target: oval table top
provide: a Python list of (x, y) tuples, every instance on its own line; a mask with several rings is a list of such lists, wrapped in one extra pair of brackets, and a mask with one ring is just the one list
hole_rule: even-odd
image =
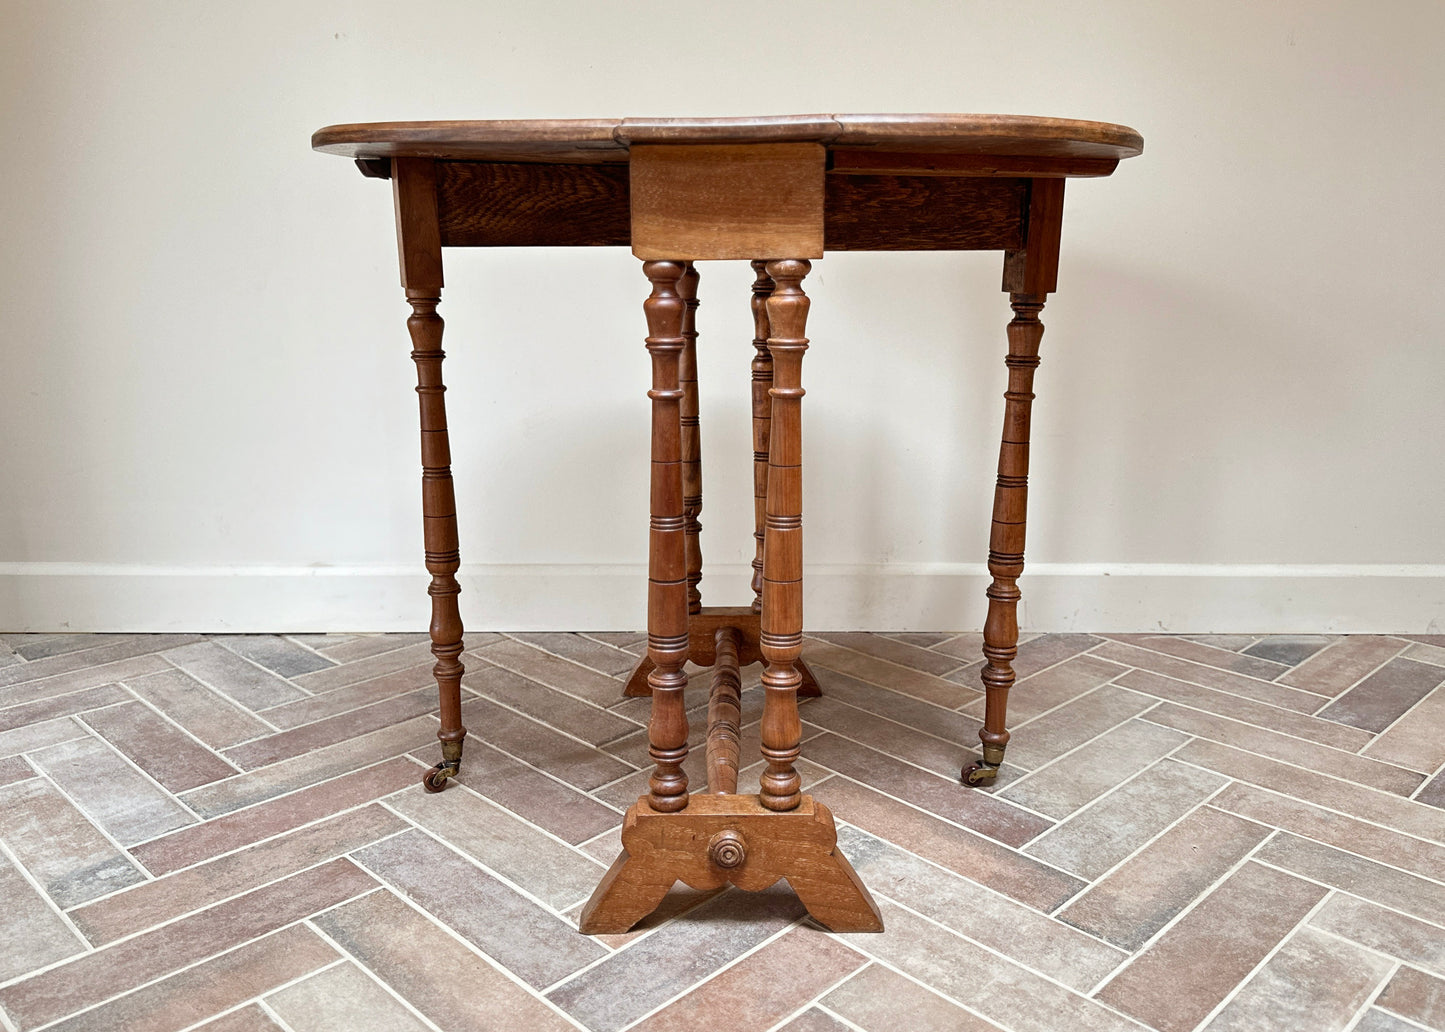
[(1143, 139), (1134, 129), (1111, 123), (1031, 116), (975, 114), (836, 114), (749, 117), (584, 119), (383, 122), (327, 126), (311, 136), (313, 149), (353, 158), (426, 157), (450, 160), (584, 164), (625, 163), (632, 144), (731, 144), (809, 142), (825, 144), (831, 151), (958, 155), (1110, 163), (1142, 153)]

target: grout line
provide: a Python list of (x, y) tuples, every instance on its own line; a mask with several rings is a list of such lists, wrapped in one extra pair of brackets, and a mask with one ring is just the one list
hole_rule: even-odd
[[(446, 1032), (433, 1022), (405, 997), (368, 966), (352, 956), (344, 947), (325, 931), (308, 919), (304, 924), (339, 953), (341, 962), (353, 964), (390, 996), (397, 1000), (405, 1009), (419, 1019), (427, 1028), (442, 1032)], [(274, 990), (265, 995), (272, 995)]]
[[(1404, 720), (1438, 693), (1445, 699), (1445, 669), (1441, 670), (1443, 680), (1389, 723), (1386, 727), (1376, 734), (1372, 740), (1361, 747), (1357, 754), (1362, 755), (1364, 750), (1369, 748), (1375, 744)], [(1427, 781), (1430, 775), (1426, 774)]]
[[(795, 1020), (812, 1007), (819, 1006), (823, 997), (834, 991), (869, 967), (870, 963), (865, 960), (858, 968), (844, 975), (827, 986), (822, 990), (806, 1001), (799, 1007), (788, 1013), (776, 1023), (768, 1028), (765, 1032), (778, 1032), (793, 1020)], [(804, 925), (809, 928), (816, 927), (814, 923), (807, 922), (804, 918)], [(849, 1022), (843, 1022), (849, 1027), (855, 1027)]]
[[(1017, 779), (1013, 779), (996, 793), (988, 793), (993, 797), (1000, 798), (1018, 805), (1023, 805), (1003, 794), (1016, 786), (1051, 768), (1089, 746), (1093, 745), (1105, 736), (1118, 730), (1132, 721), (1143, 717), (1161, 704), (1156, 700), (1142, 710), (1126, 718), (1046, 761)], [(1170, 748), (1168, 752), (1151, 761), (1144, 769), (1181, 748), (1186, 742)], [(1056, 824), (1068, 819), (1071, 814), (1061, 819), (1048, 815)], [(1091, 694), (1106, 686), (1101, 686), (1086, 694)], [(1176, 733), (1185, 734), (1174, 729), (1169, 728)]]
[(276, 637), (305, 650), (316, 656), (327, 660), (332, 666), (343, 665), (327, 656), (318, 649), (306, 643), (299, 640), (297, 635), (285, 634), (277, 634)]
[[(391, 694), (364, 702), (299, 723), (284, 727), (267, 720), (267, 725), (277, 729), (271, 734), (262, 734), (230, 744), (224, 748), (232, 749), (311, 726), (326, 720), (351, 714), (368, 707), (381, 704), (418, 692), (426, 690), (433, 692), (437, 690), (434, 681), (402, 689)], [(325, 699), (332, 693), (324, 693), (270, 707), (260, 712), (270, 713), (287, 706), (299, 705)], [(340, 692), (368, 682), (364, 681), (334, 691)], [(389, 675), (380, 675), (376, 680)]]
[[(390, 756), (359, 767), (344, 771), (330, 778), (305, 784), (298, 788), (248, 804), (239, 808), (207, 818), (204, 823), (212, 823), (218, 820), (236, 815), (316, 787), (338, 779), (359, 773), (399, 759), (404, 759), (418, 766), (419, 770), (425, 769), (425, 765), (405, 753), (397, 756)], [(147, 839), (132, 844), (132, 849), (159, 841), (170, 836), (193, 830), (198, 825), (189, 825), (178, 829), (173, 829)], [(297, 826), (298, 828), (313, 824), (335, 814), (329, 814)], [(278, 836), (272, 835), (256, 841), (265, 841)], [(357, 807), (351, 807), (335, 813), (347, 812)], [(399, 791), (412, 786), (403, 786)], [(225, 852), (235, 852), (234, 848)], [(288, 833), (284, 831), (276, 835)], [(195, 866), (195, 864), (189, 864), (185, 866)], [(373, 799), (366, 802), (377, 801)], [(202, 860), (195, 863), (205, 862)], [(235, 848), (246, 848), (243, 846)], [(395, 793), (385, 793), (389, 795)], [(363, 803), (357, 805), (367, 805)]]
[[(560, 687), (483, 654), (489, 646), (484, 646), (475, 652), (489, 664), (560, 693), (576, 700), (601, 709), (605, 712), (612, 712), (609, 707), (603, 707), (573, 692)], [(517, 645), (615, 682), (617, 686), (618, 702), (623, 701), (622, 692), (625, 687), (625, 683), (606, 673), (551, 652), (541, 647), (509, 636), (504, 639)], [(633, 719), (614, 713), (613, 715), (628, 720)], [(642, 728), (647, 725), (633, 720)]]
[[(278, 884), (290, 878), (304, 874), (341, 859), (354, 863), (347, 854), (335, 854), (254, 885), (205, 902), (187, 911), (172, 915), (157, 923), (137, 929), (108, 941), (95, 948), (98, 953), (206, 912), (220, 905), (237, 900), (249, 894)], [(267, 932), (248, 941), (273, 933)], [(400, 832), (385, 836), (390, 839)]]
[[(1340, 753), (1342, 757), (1353, 757), (1408, 773), (1418, 775), (1422, 773), (1392, 762), (1361, 755), (1360, 752), (1343, 749), (1317, 740), (1304, 737), (1270, 727), (1265, 727), (1247, 720), (1243, 720), (1220, 713), (1204, 709), (1174, 700), (1153, 695), (1146, 690), (1140, 689), (1128, 689), (1161, 699), (1162, 703), (1205, 715), (1216, 719), (1223, 720), (1274, 736), (1285, 738), (1291, 741), (1304, 743), (1310, 746)], [(1223, 745), (1231, 745), (1231, 743), (1220, 741), (1207, 735), (1194, 732), (1180, 732), (1189, 734), (1197, 738)], [(1253, 755), (1262, 756), (1267, 759), (1275, 759), (1275, 757), (1249, 750)], [(1316, 768), (1306, 766), (1301, 768), (1318, 773), (1328, 773)], [(1373, 744), (1373, 739), (1360, 747), (1362, 749), (1367, 748)], [(1151, 721), (1165, 727), (1172, 727), (1172, 725), (1163, 724), (1158, 721)], [(1350, 727), (1351, 725), (1337, 724), (1341, 727)], [(1291, 762), (1284, 760), (1280, 760), (1277, 762)], [(1399, 795), (1399, 793), (1387, 793), (1393, 795)], [(1336, 722), (1330, 721), (1334, 725)], [(1236, 748), (1239, 746), (1230, 746)]]
[[(1211, 669), (1215, 669), (1228, 674), (1247, 678), (1266, 684), (1273, 684), (1279, 687), (1288, 688), (1293, 688), (1293, 686), (1278, 684), (1276, 678), (1281, 677), (1293, 670), (1293, 667), (1271, 660), (1266, 660), (1261, 657), (1248, 656), (1244, 651), (1235, 652), (1195, 642), (1202, 647), (1215, 649), (1226, 656), (1232, 655), (1279, 666), (1283, 668), (1275, 677), (1268, 680), (1220, 665), (1167, 652), (1136, 641), (1121, 641), (1115, 637), (1106, 637), (1106, 641), (1125, 646), (1136, 648), (1179, 662), (1189, 663)], [(1181, 638), (1185, 636), (1172, 634), (1167, 636), (1173, 638)], [(1253, 647), (1252, 643), (1245, 648)], [(1115, 659), (1110, 662), (1120, 662)], [(1307, 694), (1317, 694), (1308, 691)]]
[[(36, 763), (32, 762), (32, 766), (39, 774), (74, 811), (124, 858), (146, 881), (153, 881), (155, 877), (130, 855), (129, 850), (113, 835), (80, 806), (50, 774)], [(196, 825), (186, 825), (182, 827), (193, 827)], [(87, 738), (95, 737), (88, 733)], [(27, 760), (34, 755), (29, 754)]]
[[(966, 935), (893, 898), (879, 893), (881, 897), (894, 906), (920, 919), (941, 929), (953, 937), (960, 939), (1007, 964), (1024, 971), (1059, 989), (1082, 1004), (1090, 1004), (1123, 1017), (1127, 1017), (1105, 1002), (1092, 999), (1076, 989), (1014, 958), (1006, 956), (993, 948), (970, 938)], [(920, 984), (943, 996), (942, 991), (915, 978)], [(979, 1015), (990, 1022), (996, 1019), (980, 1011)], [(881, 959), (867, 952), (861, 945), (858, 949), (876, 960)], [(972, 1010), (954, 997), (948, 997), (953, 1001)], [(893, 967), (885, 961), (885, 966)]]
[[(263, 999), (258, 995), (229, 1007), (225, 1010), (201, 1019), (185, 1027), (179, 1032), (189, 1032), (223, 1016), (234, 1013), (254, 1003), (277, 1021), (281, 1028), (289, 1031), (293, 1028), (264, 1005)], [(346, 963), (348, 959), (344, 956), (337, 956), (332, 961), (304, 974), (288, 980), (266, 991), (267, 994), (283, 990)]]
[[(1372, 1006), (1376, 1005), (1377, 999), (1394, 978), (1403, 965), (1397, 958), (1388, 958), (1394, 962), (1384, 977), (1367, 997), (1349, 1021), (1340, 1032), (1350, 1032), (1358, 1027)], [(1332, 934), (1317, 928), (1312, 930), (1328, 935)], [(1407, 1023), (1407, 1027), (1417, 1027), (1411, 1023)]]
[[(1337, 700), (1380, 671), (1383, 667), (1397, 658), (1410, 647), (1410, 643), (1403, 639), (1395, 638), (1400, 644), (1399, 648), (1365, 674), (1335, 694), (1329, 697), (1325, 705)], [(1316, 653), (1311, 659), (1322, 654), (1330, 649), (1346, 643), (1351, 637), (1347, 635)], [(1395, 637), (1392, 635), (1382, 635), (1379, 637)]]
[(124, 680), (116, 683), (143, 706), (149, 709), (161, 718), (163, 722), (170, 724), (208, 753), (224, 762), (238, 773), (245, 772), (221, 752), (212, 747), (137, 692), (128, 684)]
[[(831, 734), (838, 738), (849, 742), (922, 772), (938, 780), (948, 787), (962, 789), (957, 776), (945, 775), (933, 769), (921, 766), (902, 757), (895, 756), (860, 740), (827, 728), (821, 728), (819, 734), (809, 736), (809, 740), (817, 738), (824, 734)], [(991, 800), (995, 800), (1000, 804), (1030, 814), (1048, 822), (1052, 825), (1058, 823), (1057, 819), (1009, 799), (999, 798), (994, 792), (981, 793)], [(831, 771), (853, 780), (858, 780), (831, 768), (813, 758), (804, 756), (809, 762), (822, 769)], [(860, 784), (886, 795), (876, 784), (860, 781)], [(805, 727), (821, 727), (805, 720)], [(901, 803), (908, 801), (891, 795), (890, 798), (898, 798)], [(941, 816), (932, 811), (924, 810), (934, 816)], [(923, 809), (916, 804), (909, 803), (916, 808)], [(970, 792), (978, 789), (969, 789)]]
[[(77, 715), (76, 719), (91, 732), (95, 739), (121, 759), (124, 764), (132, 768), (145, 780), (149, 782), (169, 800), (173, 802), (194, 819), (194, 823), (204, 823), (204, 818), (181, 799), (179, 793), (169, 790), (115, 745), (107, 739), (96, 729), (85, 722), (83, 715)], [(209, 784), (216, 784), (231, 778), (225, 778)]]
[[(590, 1032), (575, 1019), (503, 965), (456, 931), (402, 893), (395, 891), (387, 882), (378, 887), (386, 892), (420, 915), (423, 919), (442, 931), (444, 935), (458, 942), (468, 951), (502, 974), (507, 980), (520, 987), (529, 995), (560, 1016), (570, 1024), (585, 1032)], [(348, 951), (348, 956), (355, 956)]]
[(794, 928), (799, 927), (806, 919), (806, 914), (788, 923), (782, 928), (732, 958), (695, 983), (666, 999), (662, 1003), (619, 1028), (617, 1032), (622, 1032), (637, 1025), (663, 1010), (671, 1004), (696, 991), (772, 943), (778, 940)]
[(33, 889), (48, 908), (59, 917), (68, 930), (75, 936), (82, 950), (78, 953), (73, 953), (55, 962), (0, 983), (0, 985), (7, 986), (30, 977), (39, 972), (93, 952), (95, 948), (81, 932), (70, 918), (51, 897), (5, 842), (0, 841), (0, 856), (14, 866), (24, 881)]
[[(1230, 777), (1246, 787), (1268, 792), (1319, 809), (1351, 818), (1437, 847), (1445, 846), (1445, 838), (1435, 839), (1341, 809), (1319, 801), (1296, 795), (1216, 770), (1185, 758), (1176, 758), (1177, 762), (1218, 775)], [(1375, 792), (1385, 799), (1391, 799), (1401, 803), (1412, 802), (1409, 799), (1355, 782), (1336, 778), (1332, 779), (1357, 788)], [(1333, 777), (1282, 761), (1272, 761), (1324, 777)], [(1421, 812), (1424, 816), (1445, 816), (1445, 812), (1436, 813), (1436, 808), (1431, 807)]]
[(257, 998), (255, 1002), (260, 1010), (284, 1032), (295, 1032), (292, 1026), (287, 1022), (263, 999)]
[(1086, 880), (1086, 885), (1084, 889), (1059, 906), (1058, 911), (1064, 910), (1073, 901), (1086, 894), (1120, 869), (1125, 866), (1202, 808), (1207, 805), (1218, 795), (1227, 789), (1231, 782), (1227, 778), (1224, 783), (1200, 800), (1179, 816), (1171, 821), (1131, 852), (1092, 880)]
[(305, 919), (299, 919), (247, 940), (216, 951), (152, 978), (124, 989), (79, 1010), (68, 1013), (31, 1031), (36, 1032), (45, 1028), (53, 1028), (56, 1024), (73, 1019), (78, 1015), (92, 1012), (103, 1006), (193, 969), (212, 960), (231, 954), (237, 950), (261, 941), (299, 923)]
[[(509, 877), (492, 868), (458, 846), (447, 841), (425, 826), (420, 825), (394, 810), (397, 816), (407, 822), (410, 827), (399, 831), (398, 835), (414, 830), (435, 841), (448, 851), (456, 854), (464, 861), (470, 864), (552, 916), (565, 923), (570, 924), (558, 909), (515, 882)], [(386, 874), (348, 852), (347, 857), (370, 873), (385, 885), (399, 889)], [(368, 843), (357, 849), (365, 849), (377, 843)], [(393, 835), (386, 838), (397, 837)]]
[[(462, 789), (487, 805), (500, 809), (503, 813), (524, 825), (528, 830), (551, 840), (568, 851), (579, 855), (589, 862), (597, 865), (605, 871), (607, 866), (583, 850), (582, 846), (613, 833), (617, 827), (611, 828), (575, 846), (557, 835), (457, 780), (453, 787)], [(402, 819), (422, 830), (427, 830), (428, 826), (395, 807), (389, 800), (398, 793), (393, 792), (374, 801)], [(433, 833), (436, 838), (453, 848), (461, 848)], [(409, 787), (398, 791), (409, 791)]]
[[(487, 703), (508, 711), (542, 727), (546, 730), (580, 744), (588, 750), (633, 767), (632, 773), (641, 768), (624, 759), (606, 751), (594, 744), (553, 724), (547, 722), (490, 696), (479, 694), (478, 698)], [(644, 729), (644, 724), (635, 729), (608, 741), (615, 741)], [(496, 748), (495, 743), (479, 736), (479, 740), (485, 741)], [(599, 708), (599, 712), (606, 712)]]
[[(920, 674), (942, 680), (947, 681), (949, 676), (978, 661), (977, 659), (963, 660), (948, 654), (920, 648), (919, 651), (928, 652), (945, 659), (954, 660), (955, 665), (939, 675), (901, 661), (889, 658), (880, 654), (837, 642), (821, 635), (825, 634), (848, 633), (851, 632), (830, 632), (824, 631), (811, 633), (806, 637), (832, 648), (842, 649), (867, 658), (876, 662), (882, 662)], [(948, 682), (959, 687), (966, 687), (953, 682)], [(917, 647), (898, 642), (906, 647)], [(879, 633), (879, 637), (887, 637)]]
[(176, 670), (212, 691), (216, 693), (236, 707), (276, 731), (280, 731), (263, 716), (261, 711), (246, 705), (223, 690), (200, 676), (172, 661), (162, 653), (157, 653), (172, 669)]
[(1332, 892), (1326, 892), (1322, 897), (1254, 966), (1247, 974), (1236, 983), (1203, 1019), (1194, 1026), (1195, 1031), (1203, 1029), (1233, 1001), (1274, 958), (1283, 948), (1293, 940), (1300, 929), (1308, 925), (1310, 918), (1325, 906), (1332, 897)]
[(822, 769), (830, 771), (830, 777), (837, 777), (860, 786), (903, 806), (916, 811), (944, 824), (966, 832), (971, 835), (984, 840), (992, 846), (1007, 850), (1022, 857), (1029, 862), (1042, 865), (1076, 880), (1080, 880), (1077, 875), (1046, 860), (1022, 853), (1021, 849), (1009, 845), (968, 826), (892, 794), (876, 785), (831, 769), (814, 761), (810, 761)]
[(1092, 999), (1107, 985), (1147, 952), (1176, 926), (1194, 912), (1203, 901), (1211, 897), (1221, 885), (1239, 871), (1267, 844), (1271, 841), (1277, 832), (1272, 831), (1243, 856), (1200, 892), (1183, 908), (1138, 947), (1126, 961), (1091, 988), (1087, 995)]
[[(1395, 906), (1363, 894), (1361, 891), (1344, 888), (1336, 884), (1327, 882), (1275, 862), (1256, 858), (1257, 863), (1277, 870), (1306, 882), (1318, 885), (1334, 893), (1356, 898), (1370, 905), (1416, 922), (1435, 926), (1445, 929), (1445, 919), (1423, 917), (1416, 913), (1407, 912)], [(1381, 951), (1357, 942), (1356, 945), (1386, 955)]]
[[(1090, 932), (1070, 925), (1058, 918), (1055, 913), (1042, 910), (1015, 898), (988, 884), (974, 879), (924, 855), (915, 852), (900, 844), (838, 817), (839, 823), (884, 844), (897, 852), (938, 869), (953, 877), (959, 878), (1012, 906), (1022, 908), (1032, 915), (1056, 925), (1070, 934), (1076, 933), (1112, 950), (1127, 955), (1127, 951)], [(1011, 955), (1002, 953), (997, 947), (987, 947), (1012, 959)], [(1070, 901), (1088, 889), (1086, 882), (1086, 889), (1070, 897)]]
[[(845, 1018), (840, 1014), (820, 1002), (813, 1005), (821, 1012), (834, 1020), (847, 1029), (857, 1032), (868, 1032), (868, 1030)], [(859, 971), (866, 970), (869, 965), (879, 963), (870, 958), (869, 964), (865, 964)], [(951, 1005), (958, 1006), (953, 1000), (947, 1000)]]

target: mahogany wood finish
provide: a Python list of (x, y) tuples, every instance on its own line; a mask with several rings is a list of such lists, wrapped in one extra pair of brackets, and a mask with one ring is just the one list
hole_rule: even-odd
[[(457, 603), (457, 530), (443, 398), (440, 301), (443, 246), (630, 246), (643, 263), (652, 291), (644, 305), (653, 373), (647, 655), (632, 674), (625, 692), (651, 696), (649, 791), (626, 813), (621, 854), (580, 915), (583, 932), (622, 932), (651, 911), (677, 879), (700, 890), (732, 884), (755, 891), (786, 877), (815, 918), (836, 931), (881, 930), (879, 911), (840, 852), (831, 813), (800, 790), (798, 695), (818, 692), (802, 658), (801, 373), (809, 301), (801, 283), (824, 250), (1003, 250), (1003, 285), (1015, 314), (1008, 326), (1008, 385), (989, 548), (990, 584), (984, 637), (982, 759), (963, 769), (966, 784), (995, 778), (1008, 741), (1006, 706), (1017, 650), (1018, 581), (1024, 564), (1030, 415), (1046, 297), (1056, 289), (1065, 177), (1106, 176), (1143, 146), (1133, 129), (1105, 123), (999, 115), (801, 115), (764, 117), (388, 123), (328, 127), (313, 135), (314, 148), (354, 158), (364, 176), (393, 179), (403, 284), (408, 301), (422, 423), (423, 497), (443, 759), (425, 778), (433, 791), (457, 773), (465, 733), (460, 716), (462, 629)], [(697, 260), (751, 259), (755, 354), (751, 362), (755, 533), (751, 605), (701, 606), (701, 461), (696, 352)], [(758, 795), (738, 795), (742, 666), (764, 662), (761, 743), (766, 767)], [(690, 794), (683, 764), (688, 752), (685, 661), (714, 668), (708, 707), (707, 793)]]
[(393, 184), (402, 284), (413, 313), (406, 322), (413, 344), (412, 358), (416, 366), (420, 415), (425, 561), (432, 578), (428, 591), (432, 601), (430, 635), (436, 663), (433, 669), (439, 692), (441, 726), (438, 732), (444, 760), (427, 772), (422, 784), (430, 791), (438, 791), (459, 771), (466, 731), (461, 718), (463, 629), (458, 603), (460, 588), (456, 579), (460, 558), (442, 369), (445, 354), (441, 346), (443, 322), (436, 312), (443, 284), (441, 247), (437, 217), (434, 161), (402, 157), (393, 161)]
[(681, 332), (686, 304), (676, 288), (687, 270), (684, 262), (653, 260), (642, 265), (653, 291), (644, 306), (649, 332), (645, 345), (652, 357), (652, 442), (648, 609), (648, 657), (654, 667), (647, 676), (652, 698), (648, 751), (656, 766), (650, 781), (649, 803), (656, 812), (675, 812), (688, 806), (688, 778), (682, 767), (688, 752), (688, 725), (683, 698), (688, 679), (683, 669), (689, 646), (684, 503), (682, 470), (680, 358), (685, 342)]
[(1016, 583), (1024, 568), (1030, 426), (1034, 379), (1043, 327), (1038, 317), (1049, 291), (1056, 290), (1064, 179), (1034, 180), (1030, 191), (1027, 248), (1005, 254), (1004, 289), (1009, 292), (1014, 317), (1008, 326), (1008, 383), (987, 563), (993, 580), (987, 590), (988, 608), (983, 634), (985, 663), (980, 674), (986, 694), (984, 727), (978, 732), (982, 745), (982, 761), (966, 764), (961, 775), (966, 784), (979, 784), (996, 778), (1010, 736), (1006, 726), (1007, 697), (1016, 677), (1012, 664), (1018, 652), (1017, 606), (1021, 595)]
[(770, 810), (793, 810), (800, 803), (800, 777), (793, 765), (800, 752), (801, 729), (796, 700), (801, 677), (795, 667), (802, 646), (802, 520), (801, 367), (808, 341), (804, 334), (810, 302), (800, 284), (810, 270), (810, 261), (798, 260), (769, 261), (765, 270), (775, 285), (766, 302), (769, 329), (768, 348), (774, 363), (774, 381), (770, 390), (772, 422), (769, 453), (761, 623), (761, 649), (766, 665), (762, 678), (765, 696), (761, 726), (762, 754), (769, 767), (761, 776), (761, 803)]
[(713, 794), (735, 794), (737, 789), (740, 749), (741, 707), (741, 686), (738, 650), (740, 636), (735, 628), (727, 626), (716, 631), (716, 642), (714, 672), (709, 702), (706, 754), (708, 773), (708, 791)]
[(688, 262), (677, 287), (685, 305), (682, 332), (684, 343), (680, 358), (680, 382), (683, 392), (681, 404), (681, 429), (683, 493), (688, 611), (690, 615), (701, 610), (700, 582), (702, 577), (701, 526), (699, 519), (702, 507), (702, 469), (696, 344), (698, 335), (696, 329), (697, 293), (700, 276), (693, 262)]
[[(688, 661), (703, 667), (713, 666), (716, 654), (715, 635), (720, 628), (729, 627), (738, 632), (740, 665), (745, 667), (763, 661), (760, 645), (760, 614), (749, 607), (717, 607), (703, 606), (697, 613), (689, 615), (689, 636)], [(630, 697), (648, 697), (651, 693), (647, 678), (654, 666), (645, 655), (631, 673), (623, 694)], [(803, 680), (800, 689), (800, 697), (816, 697), (822, 694), (816, 680), (804, 661), (799, 659), (796, 666)]]
[(829, 808), (807, 796), (789, 813), (777, 813), (763, 807), (754, 795), (694, 795), (686, 811), (669, 816), (653, 812), (644, 799), (627, 811), (622, 830), (623, 849), (579, 915), (579, 929), (586, 934), (621, 933), (655, 910), (676, 880), (701, 891), (732, 884), (749, 891), (762, 891), (784, 877), (815, 919), (834, 932), (875, 932), (883, 929), (880, 912), (848, 861), (836, 847), (836, 828)]
[(751, 363), (753, 460), (754, 474), (755, 553), (752, 563), (753, 573), (751, 585), (754, 595), (752, 606), (754, 612), (760, 613), (762, 608), (764, 533), (766, 509), (771, 420), (771, 399), (769, 394), (773, 381), (773, 360), (767, 344), (770, 331), (766, 305), (775, 285), (766, 270), (766, 261), (755, 259), (750, 263), (755, 274), (751, 305), (755, 328), (753, 342), (756, 354)]

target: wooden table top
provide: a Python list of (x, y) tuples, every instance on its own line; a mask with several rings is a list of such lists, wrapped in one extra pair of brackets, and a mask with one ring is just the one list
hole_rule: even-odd
[(327, 126), (312, 135), (313, 149), (353, 158), (428, 157), (446, 160), (588, 164), (626, 163), (632, 144), (773, 143), (818, 142), (837, 154), (898, 153), (945, 155), (1038, 159), (1059, 164), (1059, 174), (1099, 175), (1119, 160), (1141, 154), (1144, 140), (1134, 129), (1110, 123), (1029, 116), (973, 114), (838, 114), (721, 118), (653, 118), (387, 122)]

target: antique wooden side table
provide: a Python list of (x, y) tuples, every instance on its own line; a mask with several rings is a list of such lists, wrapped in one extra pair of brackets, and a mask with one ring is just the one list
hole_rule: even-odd
[[(330, 126), (312, 136), (313, 148), (353, 158), (365, 176), (392, 179), (401, 268), (420, 397), (425, 538), (443, 758), (423, 782), (434, 792), (459, 771), (465, 733), (460, 714), (462, 628), (457, 601), (459, 554), (442, 376), (442, 248), (450, 246), (630, 246), (652, 287), (644, 304), (653, 374), (647, 655), (627, 684), (627, 694), (651, 695), (649, 791), (625, 815), (622, 852), (581, 914), (580, 929), (592, 933), (625, 931), (656, 907), (677, 879), (702, 890), (729, 884), (757, 891), (785, 877), (816, 919), (836, 931), (881, 930), (879, 910), (839, 850), (829, 810), (800, 791), (798, 694), (818, 691), (802, 659), (801, 370), (809, 302), (802, 285), (813, 261), (831, 250), (1000, 250), (1014, 318), (1008, 325), (1008, 384), (988, 559), (992, 580), (984, 636), (982, 757), (962, 770), (967, 785), (995, 778), (1009, 738), (1004, 717), (1017, 643), (1017, 581), (1023, 570), (1030, 414), (1046, 296), (1055, 290), (1065, 178), (1106, 176), (1143, 147), (1136, 131), (1113, 124), (1031, 117), (976, 115), (811, 115), (752, 118), (410, 122)], [(756, 537), (751, 606), (701, 607), (698, 518), (702, 503), (696, 363), (698, 260), (751, 260), (755, 358), (751, 358)], [(767, 765), (758, 795), (737, 795), (740, 664), (764, 662), (761, 750)], [(708, 714), (708, 791), (691, 794), (682, 765), (688, 753), (684, 663), (715, 668)]]

